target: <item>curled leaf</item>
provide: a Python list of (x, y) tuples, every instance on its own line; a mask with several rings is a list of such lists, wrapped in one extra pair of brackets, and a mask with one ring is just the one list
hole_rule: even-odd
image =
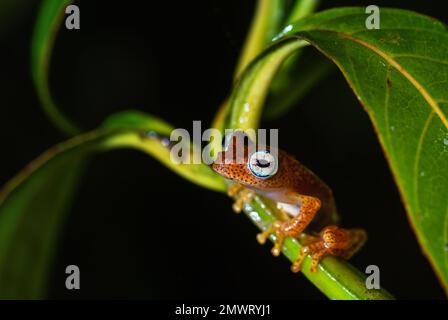
[(93, 154), (119, 148), (133, 148), (151, 155), (183, 177), (202, 186), (218, 191), (225, 191), (224, 180), (205, 165), (174, 165), (170, 160), (170, 152), (159, 140), (149, 138), (144, 134), (149, 130), (163, 135), (170, 132), (170, 126), (155, 118), (140, 113), (126, 112), (109, 119), (107, 127), (75, 137), (46, 151), (3, 187), (0, 193), (0, 298), (15, 299), (34, 299), (44, 297), (48, 274), (55, 251), (57, 236), (70, 206), (72, 196), (76, 190), (78, 180), (87, 161)]

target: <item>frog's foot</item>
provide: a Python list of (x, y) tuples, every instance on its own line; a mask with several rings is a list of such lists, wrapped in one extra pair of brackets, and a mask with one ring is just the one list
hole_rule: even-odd
[(291, 267), (292, 272), (299, 272), (302, 262), (306, 255), (310, 254), (312, 258), (311, 267), (311, 272), (316, 272), (319, 261), (325, 256), (328, 255), (339, 256), (345, 259), (348, 259), (358, 251), (367, 239), (367, 235), (365, 231), (361, 229), (345, 229), (334, 226), (330, 226), (323, 229), (320, 235), (320, 239), (310, 244), (303, 247), (299, 255)]
[(276, 234), (279, 229), (281, 228), (282, 222), (278, 220), (276, 220), (271, 224), (269, 228), (258, 234), (257, 235), (257, 240), (261, 245), (265, 244), (267, 239), (269, 238), (271, 234)]
[(276, 238), (273, 248), (271, 250), (272, 255), (276, 256), (280, 255), (285, 237), (288, 236), (284, 231), (284, 228), (287, 223), (279, 220), (277, 220), (272, 223), (270, 227), (264, 231), (258, 234), (257, 235), (257, 241), (262, 245), (266, 243), (266, 240), (271, 236), (269, 235), (275, 234)]
[(244, 188), (243, 186), (237, 183), (235, 183), (228, 188), (227, 193), (227, 194), (229, 197), (233, 197)]
[(260, 244), (264, 244), (267, 238), (272, 234), (276, 234), (276, 240), (274, 246), (271, 251), (274, 256), (279, 256), (283, 246), (283, 242), (286, 237), (296, 237), (300, 236), (306, 227), (312, 220), (320, 207), (320, 200), (316, 198), (307, 196), (300, 196), (299, 200), (301, 204), (301, 209), (297, 216), (288, 221), (276, 221), (266, 230), (258, 235), (257, 234), (257, 239)]
[(234, 188), (236, 189), (231, 190), (233, 186), (229, 189), (228, 194), (232, 193), (232, 197), (236, 195), (236, 199), (232, 207), (233, 209), (236, 213), (240, 213), (244, 204), (251, 201), (255, 195), (254, 191), (245, 188), (241, 186), (237, 189), (237, 187)]

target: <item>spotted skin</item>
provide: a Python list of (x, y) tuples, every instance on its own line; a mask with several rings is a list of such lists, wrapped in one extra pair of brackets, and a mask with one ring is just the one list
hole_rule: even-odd
[[(299, 205), (299, 212), (291, 219), (287, 221), (276, 221), (265, 231), (257, 235), (257, 239), (262, 245), (271, 234), (276, 234), (276, 241), (271, 253), (276, 256), (280, 254), (284, 239), (288, 237), (298, 237), (306, 230), (312, 233), (321, 230), (311, 243), (304, 247), (291, 268), (294, 272), (299, 271), (304, 257), (308, 254), (312, 256), (311, 271), (316, 272), (319, 261), (326, 255), (338, 256), (347, 259), (351, 257), (365, 242), (367, 237), (364, 231), (359, 229), (348, 230), (336, 226), (337, 220), (336, 206), (331, 189), (310, 170), (286, 152), (281, 150), (273, 150), (265, 146), (258, 146), (257, 150), (263, 149), (273, 151), (277, 154), (278, 168), (273, 176), (266, 178), (260, 178), (253, 173), (247, 164), (252, 151), (249, 147), (251, 143), (250, 139), (248, 143), (242, 145), (235, 135), (230, 140), (228, 148), (218, 154), (217, 158), (212, 165), (213, 170), (228, 179), (232, 180), (236, 183), (229, 189), (229, 195), (238, 195), (234, 207), (235, 211), (241, 210), (242, 204), (250, 201), (255, 194), (261, 195), (279, 203)], [(237, 155), (237, 147), (244, 149), (242, 153)]]
[(296, 260), (291, 267), (292, 272), (298, 272), (305, 256), (309, 253), (312, 257), (311, 266), (311, 271), (316, 272), (319, 261), (325, 256), (328, 255), (338, 256), (347, 259), (351, 258), (361, 247), (367, 239), (367, 235), (365, 231), (361, 229), (345, 229), (332, 225), (323, 229), (320, 234), (320, 240), (315, 241), (308, 245), (304, 246)]

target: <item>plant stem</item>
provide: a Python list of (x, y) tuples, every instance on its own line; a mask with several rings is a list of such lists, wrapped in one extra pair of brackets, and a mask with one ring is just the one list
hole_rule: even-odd
[(248, 35), (241, 53), (238, 64), (235, 70), (235, 78), (237, 78), (246, 67), (265, 47), (271, 40), (278, 30), (281, 17), (282, 5), (282, 1), (278, 0), (258, 0), (256, 9)]
[[(318, 265), (318, 271), (314, 273), (310, 271), (311, 258), (307, 255), (302, 265), (302, 273), (323, 293), (330, 299), (339, 300), (390, 300), (395, 298), (391, 294), (384, 289), (367, 289), (366, 284), (366, 276), (347, 262), (341, 259), (330, 256), (325, 257)], [(252, 202), (245, 204), (243, 210), (250, 220), (261, 230), (267, 229), (276, 218), (271, 208), (260, 197), (256, 196)], [(281, 252), (292, 262), (296, 259), (302, 247), (298, 240), (291, 238), (286, 238)], [(271, 235), (270, 240), (275, 241), (275, 235)]]
[(298, 1), (297, 1), (292, 9), (290, 14), (287, 19), (285, 25), (291, 23), (295, 21), (303, 18), (313, 13), (316, 9), (320, 2), (320, 0), (300, 0)]

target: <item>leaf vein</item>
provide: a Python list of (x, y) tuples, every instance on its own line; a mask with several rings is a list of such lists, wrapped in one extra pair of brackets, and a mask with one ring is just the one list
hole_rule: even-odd
[(423, 144), (424, 140), (429, 128), (429, 126), (431, 122), (435, 112), (431, 112), (426, 120), (424, 125), (418, 142), (414, 164), (414, 176), (413, 180), (414, 184), (414, 190), (415, 208), (415, 212), (416, 214), (420, 214), (420, 207), (418, 195), (418, 174), (420, 162), (420, 157)]
[(386, 73), (386, 78), (385, 80), (386, 84), (385, 101), (385, 105), (384, 109), (385, 115), (386, 131), (389, 148), (392, 159), (393, 157), (393, 151), (391, 137), (389, 127), (390, 123), (389, 122), (389, 108), (390, 92), (390, 88), (387, 84), (387, 79), (389, 78), (391, 69), (389, 64)]
[(403, 57), (405, 58), (407, 57), (412, 58), (425, 60), (434, 62), (442, 64), (448, 65), (448, 61), (444, 61), (442, 60), (424, 56), (412, 54), (396, 54), (398, 55), (393, 55), (394, 58), (399, 58)]
[(446, 128), (448, 128), (448, 120), (440, 108), (437, 102), (419, 82), (401, 65), (396, 61), (388, 54), (371, 44), (361, 39), (352, 36), (348, 34), (330, 30), (319, 30), (322, 31), (326, 31), (332, 33), (338, 34), (342, 37), (352, 41), (369, 49), (381, 57), (403, 75), (419, 92), (438, 116)]

